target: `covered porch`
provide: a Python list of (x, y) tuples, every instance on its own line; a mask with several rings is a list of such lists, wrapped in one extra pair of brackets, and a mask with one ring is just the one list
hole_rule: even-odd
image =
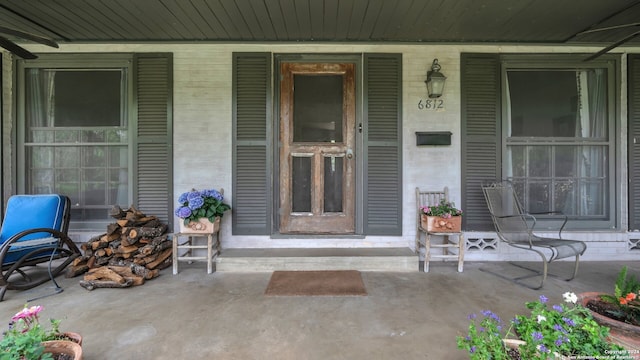
[[(78, 285), (78, 278), (57, 280), (64, 289), (62, 293), (32, 301), (29, 305), (43, 305), (41, 321), (53, 318), (62, 320), (61, 329), (82, 333), (84, 360), (103, 359), (416, 359), (467, 359), (465, 352), (456, 348), (455, 336), (466, 334), (469, 313), (490, 309), (507, 321), (517, 314), (527, 313), (524, 302), (537, 300), (540, 295), (548, 296), (551, 304), (561, 303), (563, 292), (612, 291), (615, 279), (622, 266), (626, 265), (633, 276), (640, 274), (640, 262), (582, 262), (578, 277), (570, 282), (551, 277), (542, 290), (531, 290), (491, 274), (484, 270), (515, 276), (520, 270), (507, 262), (467, 262), (463, 273), (458, 273), (454, 265), (447, 263), (433, 263), (430, 273), (414, 272), (361, 272), (368, 295), (345, 297), (269, 297), (263, 295), (272, 272), (217, 272), (208, 276), (202, 263), (182, 265), (178, 275), (171, 275), (170, 269), (162, 270), (161, 276), (141, 286), (123, 289), (99, 289), (88, 291)], [(32, 298), (52, 293), (53, 288), (50, 282), (25, 292), (9, 291), (0, 309), (0, 318), (6, 322)], [(571, 262), (559, 262), (552, 265), (556, 273), (570, 272)]]

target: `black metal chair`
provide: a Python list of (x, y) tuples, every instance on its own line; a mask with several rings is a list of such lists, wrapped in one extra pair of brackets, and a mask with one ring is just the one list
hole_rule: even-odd
[[(52, 194), (45, 195), (14, 195), (9, 199), (0, 231), (0, 262), (2, 266), (2, 277), (0, 277), (0, 302), (4, 297), (6, 290), (26, 290), (44, 283), (49, 280), (55, 281), (54, 277), (58, 275), (77, 257), (81, 255), (80, 251), (67, 234), (70, 218), (70, 200), (67, 196)], [(31, 277), (32, 267), (43, 263), (47, 264), (48, 276)]]
[[(547, 277), (549, 263), (556, 260), (575, 256), (573, 275), (567, 281), (572, 280), (577, 274), (579, 262), (579, 257), (586, 251), (586, 243), (582, 241), (562, 239), (562, 232), (567, 222), (568, 218), (564, 216), (556, 238), (538, 236), (533, 232), (538, 221), (535, 215), (548, 214), (560, 214), (556, 212), (530, 214), (524, 211), (511, 182), (507, 181), (502, 181), (482, 184), (482, 190), (498, 236), (502, 241), (513, 247), (533, 251), (541, 257), (543, 266), (542, 271), (531, 270), (536, 274), (511, 279), (533, 289), (538, 289), (542, 287)], [(541, 275), (541, 281), (538, 287), (533, 287), (519, 281), (520, 280)]]

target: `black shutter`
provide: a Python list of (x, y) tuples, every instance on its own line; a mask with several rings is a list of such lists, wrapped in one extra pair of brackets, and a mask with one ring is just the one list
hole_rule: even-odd
[(402, 56), (398, 54), (366, 54), (364, 60), (364, 157), (365, 189), (364, 230), (366, 235), (402, 235), (402, 155), (401, 151), (402, 117), (401, 109), (402, 99)]
[(501, 175), (500, 146), (501, 146), (500, 121), (501, 114), (500, 65), (499, 56), (492, 54), (461, 54), (461, 78), (462, 150), (462, 207), (464, 211), (463, 222), (464, 230), (488, 231), (494, 229), (481, 188), (482, 181), (500, 179)]
[(628, 96), (629, 142), (629, 198), (629, 231), (640, 230), (640, 55), (631, 53), (628, 57)]
[(137, 124), (134, 136), (134, 162), (133, 166), (134, 176), (134, 202), (139, 210), (148, 215), (156, 216), (162, 221), (172, 225), (173, 221), (172, 188), (173, 171), (172, 142), (172, 54), (149, 54), (135, 54), (134, 79), (134, 92), (137, 115)]
[(270, 235), (270, 220), (269, 174), (268, 170), (271, 164), (268, 155), (268, 148), (267, 125), (270, 119), (271, 107), (271, 57), (269, 53), (235, 53), (233, 57), (233, 124), (234, 138), (233, 161), (233, 199), (232, 203), (233, 221), (233, 235)]

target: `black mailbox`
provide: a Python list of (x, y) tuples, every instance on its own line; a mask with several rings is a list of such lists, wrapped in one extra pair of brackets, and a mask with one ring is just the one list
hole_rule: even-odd
[(451, 137), (452, 133), (448, 131), (441, 131), (437, 132), (416, 132), (416, 146), (435, 145), (451, 145)]

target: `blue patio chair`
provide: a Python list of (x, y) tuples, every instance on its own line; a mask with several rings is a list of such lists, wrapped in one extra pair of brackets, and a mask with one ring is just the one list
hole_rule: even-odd
[[(0, 280), (0, 301), (3, 300), (6, 290), (27, 290), (51, 280), (55, 282), (54, 277), (58, 275), (77, 257), (81, 255), (80, 251), (67, 234), (70, 217), (70, 200), (67, 196), (52, 194), (45, 195), (14, 195), (9, 199), (0, 231), (0, 262), (2, 266), (2, 276)], [(48, 276), (31, 277), (27, 272), (37, 265), (47, 263)]]

